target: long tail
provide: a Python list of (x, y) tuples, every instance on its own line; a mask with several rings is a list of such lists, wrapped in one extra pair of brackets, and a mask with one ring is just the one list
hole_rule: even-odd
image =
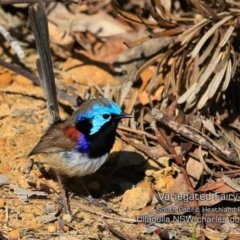
[(54, 123), (56, 123), (60, 121), (58, 105), (57, 98), (57, 94), (52, 63), (49, 42), (48, 26), (45, 11), (44, 3), (40, 2), (35, 6), (29, 6), (29, 12), (31, 27), (34, 34), (38, 52), (38, 54), (36, 62), (40, 80), (40, 82), (44, 92), (50, 113), (52, 115)]

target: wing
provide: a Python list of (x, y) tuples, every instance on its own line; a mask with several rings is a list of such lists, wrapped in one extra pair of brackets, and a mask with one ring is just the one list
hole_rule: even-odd
[(29, 156), (41, 153), (54, 153), (64, 151), (73, 151), (76, 145), (76, 140), (72, 138), (67, 137), (63, 130), (65, 128), (64, 127), (63, 123), (59, 123), (61, 124), (54, 125), (50, 127), (47, 131), (42, 137), (38, 143), (33, 149), (29, 155)]

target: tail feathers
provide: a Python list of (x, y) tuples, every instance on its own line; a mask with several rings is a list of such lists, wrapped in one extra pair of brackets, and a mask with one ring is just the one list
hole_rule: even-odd
[(39, 55), (36, 62), (38, 71), (41, 85), (43, 89), (47, 102), (50, 113), (53, 118), (53, 122), (56, 123), (60, 121), (58, 105), (56, 88), (52, 63), (49, 42), (48, 26), (46, 17), (45, 12), (44, 3), (40, 2), (35, 6), (29, 6), (29, 13), (31, 26), (35, 37), (38, 53)]

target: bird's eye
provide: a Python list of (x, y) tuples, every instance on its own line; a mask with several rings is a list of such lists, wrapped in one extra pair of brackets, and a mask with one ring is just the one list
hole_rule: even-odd
[(110, 114), (103, 114), (101, 115), (105, 120), (106, 118), (106, 120), (110, 118)]

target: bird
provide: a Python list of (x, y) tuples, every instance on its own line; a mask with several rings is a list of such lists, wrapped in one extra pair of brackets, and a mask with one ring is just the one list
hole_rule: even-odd
[[(63, 197), (63, 204), (67, 212), (70, 213), (65, 192), (62, 187), (60, 175), (64, 175), (70, 177), (76, 176), (81, 177), (92, 174), (100, 168), (106, 161), (110, 151), (112, 149), (115, 139), (116, 131), (119, 121), (123, 118), (127, 118), (132, 117), (132, 115), (124, 113), (118, 105), (110, 99), (104, 98), (99, 98), (97, 99), (93, 99), (83, 102), (79, 109), (75, 112), (67, 119), (51, 125), (49, 128), (29, 154), (31, 156), (38, 154), (44, 154), (46, 164), (55, 171)], [(91, 200), (91, 196), (87, 190), (88, 194)]]
[(105, 98), (89, 99), (82, 103), (78, 110), (73, 113), (68, 119), (52, 125), (41, 138), (40, 140), (30, 153), (29, 156), (45, 153), (51, 155), (48, 161), (48, 165), (61, 175), (66, 175), (70, 177), (75, 176), (82, 177), (93, 173), (100, 168), (102, 164), (106, 161), (108, 155), (113, 146), (115, 139), (116, 131), (119, 121), (123, 118), (130, 118), (132, 115), (124, 113), (118, 105), (110, 99)]
[(39, 75), (39, 79), (45, 95), (49, 111), (53, 118), (53, 122), (34, 148), (30, 152), (29, 156), (40, 154), (44, 155), (44, 161), (48, 166), (54, 170), (59, 184), (62, 195), (62, 202), (67, 212), (71, 213), (67, 201), (66, 194), (61, 183), (61, 174), (70, 177), (77, 176), (82, 177), (93, 173), (99, 169), (106, 161), (110, 151), (112, 149), (115, 139), (116, 131), (118, 124), (122, 118), (131, 118), (133, 115), (125, 113), (114, 101), (107, 98), (97, 98), (84, 101), (74, 113), (67, 120), (62, 120), (59, 116), (59, 111), (57, 98), (57, 94), (49, 44), (49, 38), (47, 21), (45, 13), (44, 3), (40, 2), (35, 6), (30, 6), (29, 10), (30, 22), (35, 38), (38, 54), (36, 62)]

